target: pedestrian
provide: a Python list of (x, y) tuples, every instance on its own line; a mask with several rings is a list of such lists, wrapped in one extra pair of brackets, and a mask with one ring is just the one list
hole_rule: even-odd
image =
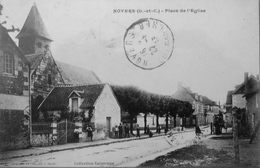
[(152, 131), (149, 131), (149, 137), (152, 137), (153, 135)]
[(120, 123), (119, 128), (119, 138), (122, 138), (123, 128), (122, 127), (122, 123)]
[(136, 137), (139, 137), (140, 139), (140, 132), (139, 125), (137, 123), (136, 130)]
[(147, 125), (147, 129), (146, 133), (149, 134), (150, 132), (149, 125)]
[(91, 126), (89, 124), (87, 127), (88, 138), (89, 137), (92, 142), (93, 136), (93, 130)]
[(198, 125), (196, 125), (195, 129), (195, 133), (198, 137), (201, 133), (202, 135), (202, 133)]
[(76, 126), (74, 130), (74, 140), (75, 142), (79, 142), (79, 130), (77, 129), (80, 129)]
[(210, 123), (211, 135), (213, 134), (213, 123), (212, 122)]
[(119, 134), (118, 136), (119, 132), (119, 129), (117, 125), (115, 127), (115, 138), (119, 138)]
[(161, 126), (159, 124), (158, 128), (158, 132), (160, 135), (161, 131)]
[(130, 137), (129, 132), (129, 127), (126, 123), (125, 130), (125, 137)]

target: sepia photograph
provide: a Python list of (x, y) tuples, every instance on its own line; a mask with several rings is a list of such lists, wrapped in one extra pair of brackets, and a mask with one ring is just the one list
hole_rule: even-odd
[(260, 167), (260, 51), (259, 46), (260, 4), (259, 0), (102, 0), (0, 0), (0, 167)]

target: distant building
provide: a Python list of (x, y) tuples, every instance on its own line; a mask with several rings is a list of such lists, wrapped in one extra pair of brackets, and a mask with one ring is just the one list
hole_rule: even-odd
[[(72, 120), (79, 115), (83, 116), (83, 123), (87, 124), (91, 124), (95, 129), (94, 134), (94, 140), (103, 139), (112, 135), (112, 130), (115, 126), (119, 124), (121, 120), (121, 110), (114, 93), (111, 88), (109, 84), (89, 84), (91, 85), (66, 86), (54, 87), (38, 108), (46, 115), (50, 117), (54, 115), (61, 119), (65, 115), (75, 115), (70, 118)], [(86, 134), (83, 135), (83, 141), (86, 137)]]
[(214, 109), (217, 109), (217, 113), (219, 112), (218, 109), (219, 109), (210, 99), (205, 96), (202, 96), (198, 94), (191, 91), (189, 87), (183, 87), (181, 81), (180, 83), (179, 81), (177, 90), (175, 93), (172, 97), (178, 100), (185, 101), (189, 102), (192, 106), (194, 109), (193, 116), (188, 116), (187, 121), (186, 120), (187, 125), (191, 125), (191, 126), (196, 124), (200, 125), (204, 125), (207, 124), (213, 120), (212, 117), (212, 113)]

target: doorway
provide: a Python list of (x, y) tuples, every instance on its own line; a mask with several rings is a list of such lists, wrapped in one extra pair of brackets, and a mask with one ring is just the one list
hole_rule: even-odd
[(112, 135), (111, 130), (111, 117), (106, 117), (106, 121), (107, 131), (107, 136), (110, 137), (111, 137), (111, 133)]

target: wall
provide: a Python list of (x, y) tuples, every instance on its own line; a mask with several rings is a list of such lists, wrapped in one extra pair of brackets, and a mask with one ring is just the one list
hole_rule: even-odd
[[(24, 64), (18, 56), (17, 52), (13, 49), (11, 48), (14, 48), (10, 46), (7, 48), (0, 49), (0, 93), (16, 95), (29, 95), (29, 75), (28, 71), (29, 71), (28, 67)], [(4, 52), (2, 51), (7, 51), (14, 54), (14, 74), (5, 74), (4, 71), (4, 64), (3, 66), (4, 58)]]
[(8, 110), (0, 109), (0, 151), (10, 150), (26, 148), (29, 146), (29, 127), (24, 123), (28, 123), (29, 122), (24, 122), (25, 119), (23, 110)]
[(118, 104), (110, 86), (106, 84), (104, 87), (102, 92), (97, 101), (95, 105), (95, 126), (96, 130), (94, 132), (93, 139), (95, 140), (99, 139), (103, 139), (107, 137), (108, 136), (106, 133), (106, 117), (111, 117), (111, 128), (110, 132), (112, 132), (112, 130), (115, 126), (119, 124), (121, 120), (121, 112), (120, 107)]
[(44, 146), (48, 146), (52, 145), (52, 134), (33, 134), (32, 137), (32, 146), (39, 147)]
[(235, 106), (239, 108), (245, 108), (246, 106), (246, 102), (245, 98), (241, 97), (244, 95), (242, 94), (233, 94), (232, 97), (232, 107), (236, 107)]
[[(60, 73), (57, 66), (54, 62), (54, 60), (50, 52), (47, 52), (43, 57), (43, 58), (40, 63), (36, 69), (35, 73), (32, 77), (32, 86), (33, 92), (31, 92), (35, 95), (37, 95), (37, 92), (49, 92), (53, 87), (54, 86), (59, 84), (63, 84), (63, 81)], [(48, 83), (48, 77), (49, 73), (51, 76), (51, 84)]]
[[(260, 120), (260, 98), (259, 93), (257, 94), (255, 94), (249, 97), (247, 97), (247, 113), (248, 121), (250, 129), (250, 134), (252, 134), (256, 126)], [(258, 131), (259, 135), (260, 133), (259, 134), (260, 131)]]

